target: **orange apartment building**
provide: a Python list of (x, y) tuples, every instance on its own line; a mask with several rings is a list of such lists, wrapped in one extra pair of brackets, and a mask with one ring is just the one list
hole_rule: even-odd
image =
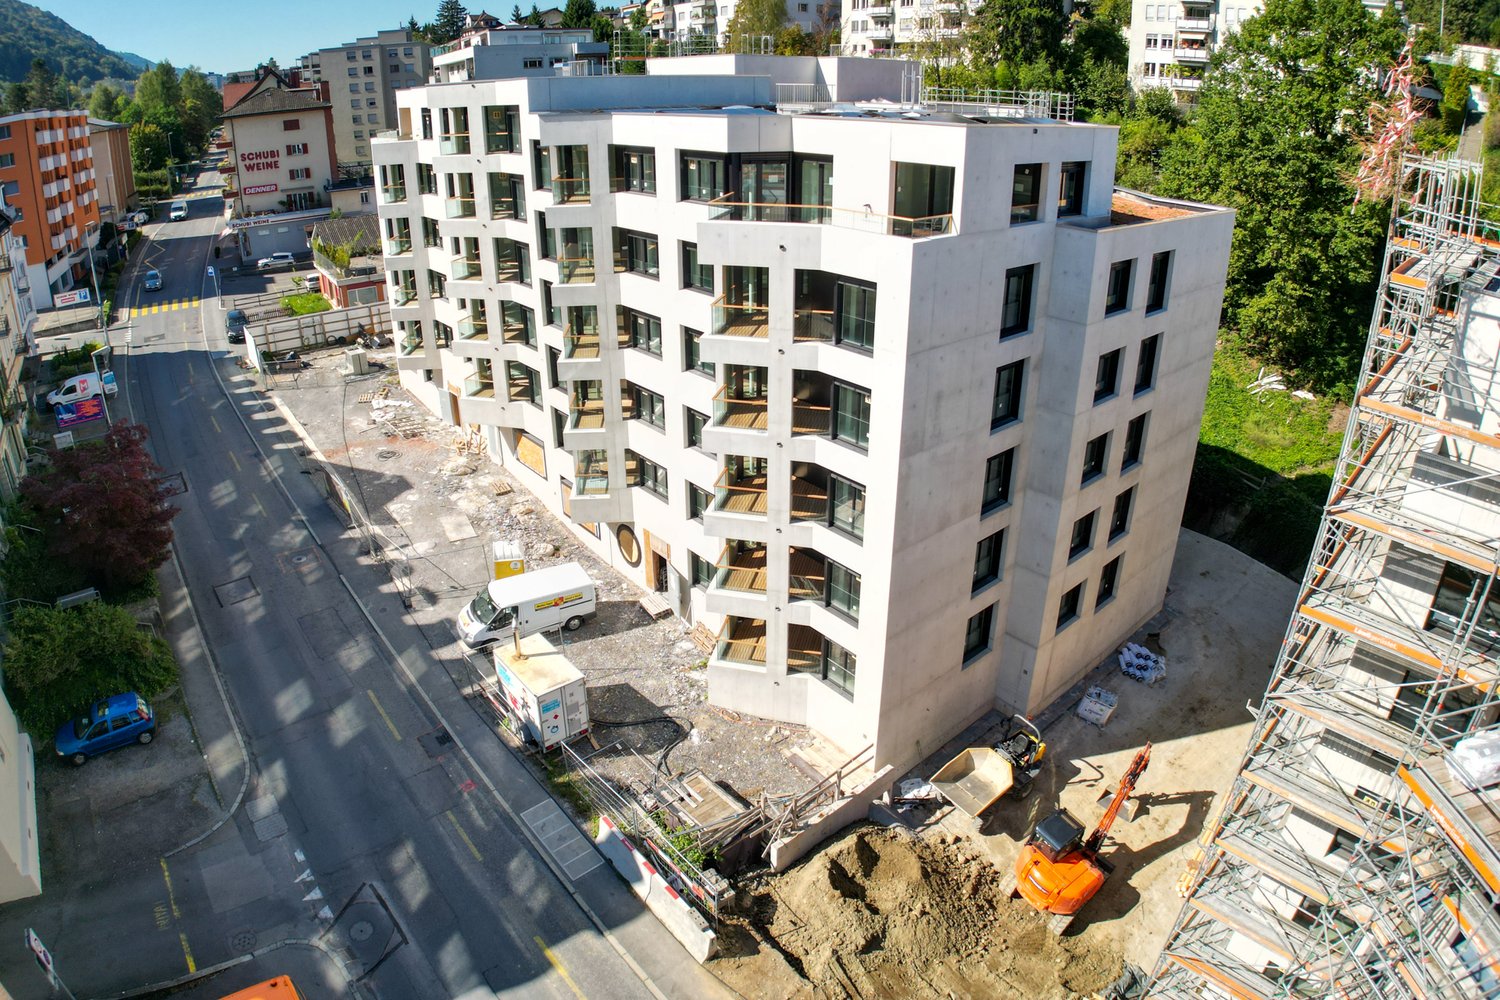
[(97, 241), (100, 221), (99, 202), (87, 112), (42, 110), (0, 117), (0, 188), (7, 204), (18, 217), (11, 232), (24, 242), (26, 269), (34, 307), (41, 310), (53, 307), (56, 295), (90, 285), (88, 254)]

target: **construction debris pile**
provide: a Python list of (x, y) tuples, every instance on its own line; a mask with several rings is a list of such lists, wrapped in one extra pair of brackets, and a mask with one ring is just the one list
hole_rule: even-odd
[(1050, 934), (1042, 917), (1022, 901), (1009, 899), (1001, 872), (954, 838), (920, 839), (903, 830), (864, 826), (851, 832), (786, 873), (742, 888), (741, 915), (720, 928), (725, 957), (714, 961), (714, 972), (745, 997), (868, 997), (945, 998), (950, 996), (1064, 998), (1101, 991), (1121, 973), (1121, 956)]
[(1165, 657), (1153, 653), (1145, 647), (1135, 643), (1128, 643), (1119, 651), (1118, 660), (1121, 670), (1126, 676), (1149, 685), (1154, 684), (1166, 676), (1166, 664)]

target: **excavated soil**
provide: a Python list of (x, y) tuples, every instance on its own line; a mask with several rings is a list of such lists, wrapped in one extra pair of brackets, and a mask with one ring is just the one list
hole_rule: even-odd
[(722, 980), (747, 998), (891, 998), (1010, 997), (1043, 1000), (1093, 994), (1111, 983), (1121, 973), (1122, 956), (1051, 934), (1041, 917), (1024, 902), (1008, 898), (1001, 871), (952, 838), (919, 839), (904, 830), (867, 826), (855, 829), (789, 871), (744, 888), (738, 916), (719, 928), (723, 956), (711, 964)]

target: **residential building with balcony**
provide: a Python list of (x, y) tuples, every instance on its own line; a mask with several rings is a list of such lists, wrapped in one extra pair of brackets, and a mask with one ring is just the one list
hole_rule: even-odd
[(951, 50), (951, 58), (958, 59), (964, 27), (970, 17), (978, 10), (981, 0), (849, 0), (842, 10), (840, 51), (845, 55), (880, 57), (918, 54), (930, 59), (944, 59), (946, 50)]
[[(0, 117), (0, 195), (15, 218), (11, 233), (23, 243), (26, 279), (35, 309), (50, 309), (55, 295), (89, 284), (88, 254), (98, 242), (99, 198), (88, 119), (85, 111), (32, 111)], [(13, 259), (12, 266), (24, 266)]]
[(88, 122), (94, 166), (100, 200), (99, 210), (102, 221), (117, 223), (137, 207), (136, 189), (129, 143), (129, 125), (90, 118)]
[(600, 72), (609, 60), (608, 42), (595, 42), (590, 29), (539, 28), (513, 25), (505, 27), (492, 18), (476, 21), (471, 17), (471, 29), (452, 43), (432, 49), (432, 81), (439, 83), (552, 74), (558, 65), (590, 64), (571, 70), (575, 72)]
[(425, 85), (432, 69), (430, 45), (416, 38), (408, 27), (384, 31), (341, 45), (318, 50), (300, 58), (300, 67), (309, 79), (327, 84), (334, 135), (334, 144), (339, 174), (348, 177), (369, 175), (371, 163), (369, 142), (377, 132), (393, 127), (396, 95), (402, 89)]
[(1133, 88), (1162, 87), (1169, 89), (1181, 103), (1193, 103), (1203, 84), (1204, 74), (1214, 50), (1245, 21), (1261, 12), (1264, 5), (1260, 0), (1184, 0), (1169, 3), (1134, 1), (1128, 34), (1128, 70)]
[[(1041, 118), (990, 118), (980, 111), (887, 109), (904, 82), (901, 63), (857, 59), (712, 56), (649, 61), (647, 76), (509, 79), (433, 85), (398, 96), (399, 133), (376, 140), (377, 192), (401, 382), (437, 415), (482, 431), (490, 451), (599, 556), (719, 637), (708, 664), (709, 699), (731, 710), (811, 726), (852, 752), (873, 743), (877, 763), (910, 761), (994, 705), (1032, 712), (1054, 699), (1160, 608), (1176, 542), (1217, 327), (1233, 212), (1113, 190), (1116, 129)], [(817, 85), (832, 102), (815, 114), (777, 110), (776, 94)]]
[[(664, 4), (672, 12), (664, 18), (671, 26), (670, 39), (685, 40), (698, 36), (708, 36), (721, 46), (725, 41), (728, 28), (737, 8), (737, 0), (686, 0), (673, 4)], [(830, 27), (840, 23), (840, 0), (786, 0), (786, 25), (794, 25), (807, 33), (812, 33), (821, 28), (825, 20)]]

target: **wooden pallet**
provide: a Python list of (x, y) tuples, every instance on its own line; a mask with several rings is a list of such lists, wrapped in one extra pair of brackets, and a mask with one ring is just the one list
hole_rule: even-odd
[(640, 599), (639, 604), (654, 620), (659, 620), (674, 613), (670, 605), (662, 594), (652, 591)]
[(689, 637), (699, 650), (705, 654), (712, 654), (717, 644), (717, 635), (700, 623), (691, 630)]

